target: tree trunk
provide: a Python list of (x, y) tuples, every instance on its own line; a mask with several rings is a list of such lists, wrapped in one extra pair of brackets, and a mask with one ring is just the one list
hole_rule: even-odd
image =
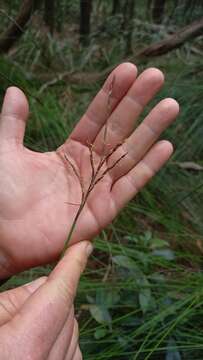
[(129, 0), (125, 0), (125, 2), (122, 7), (122, 17), (123, 15), (122, 24), (122, 30), (125, 31), (127, 27), (128, 13), (129, 4)]
[(151, 20), (151, 14), (152, 0), (147, 0), (146, 9), (146, 17), (150, 22)]
[(152, 57), (161, 55), (165, 54), (170, 51), (179, 47), (186, 41), (190, 39), (192, 39), (200, 35), (203, 35), (203, 16), (200, 20), (196, 21), (180, 30), (171, 36), (167, 39), (156, 43), (146, 48), (136, 55), (136, 58), (141, 58)]
[(55, 33), (54, 32), (55, 26), (55, 4), (56, 6), (55, 0), (45, 0), (44, 9), (44, 19), (45, 23), (47, 26), (51, 34)]
[(89, 41), (90, 29), (90, 24), (92, 5), (92, 0), (80, 0), (80, 40), (83, 45), (88, 45)]
[(120, 0), (113, 0), (112, 13), (112, 15), (114, 15), (120, 12)]
[[(194, 22), (178, 31), (167, 39), (156, 43), (146, 48), (140, 52), (132, 56), (126, 58), (125, 60), (128, 61), (139, 63), (144, 60), (149, 60), (153, 57), (158, 56), (165, 54), (170, 51), (181, 46), (185, 42), (198, 36), (203, 34), (203, 17), (198, 21)], [(71, 82), (76, 83), (84, 83), (88, 80), (88, 84), (103, 80), (108, 76), (115, 66), (116, 65), (108, 67), (101, 72), (92, 73), (88, 74), (87, 72), (71, 74), (67, 79)]]
[(132, 42), (133, 24), (134, 12), (135, 4), (135, 0), (127, 0), (126, 3), (126, 10), (124, 20), (125, 24), (124, 25), (125, 30), (126, 28), (125, 41), (125, 54), (126, 56), (132, 53)]
[(159, 24), (161, 24), (164, 16), (164, 12), (166, 1), (167, 0), (154, 0), (154, 2), (152, 12), (152, 16), (154, 23)]
[(30, 18), (33, 13), (38, 7), (41, 2), (40, 0), (24, 0), (23, 3), (15, 20), (4, 32), (1, 36), (0, 39), (0, 53), (7, 53), (16, 41), (21, 37), (24, 32), (25, 27)]

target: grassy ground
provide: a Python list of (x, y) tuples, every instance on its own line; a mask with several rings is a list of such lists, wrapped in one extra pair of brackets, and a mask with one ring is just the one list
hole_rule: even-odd
[[(153, 65), (163, 70), (166, 76), (166, 85), (155, 100), (168, 96), (176, 97), (181, 106), (181, 113), (176, 123), (163, 135), (173, 141), (176, 149), (175, 154), (168, 164), (144, 190), (123, 210), (119, 216), (95, 241), (95, 251), (90, 260), (88, 269), (82, 277), (76, 305), (81, 331), (80, 340), (85, 359), (89, 360), (114, 359), (199, 360), (203, 359), (203, 277), (202, 273), (203, 235), (203, 171), (194, 169), (194, 163), (203, 166), (203, 117), (202, 106), (203, 84), (202, 78), (203, 72), (199, 55), (193, 54), (189, 45), (166, 56), (152, 61), (145, 65), (141, 64), (140, 68)], [(91, 84), (73, 84), (66, 81), (59, 81), (43, 90), (43, 77), (49, 68), (50, 79), (55, 79), (63, 63), (64, 71), (89, 71), (93, 69), (99, 71), (105, 67), (122, 61), (120, 49), (115, 40), (110, 53), (104, 48), (101, 55), (91, 46), (87, 49), (74, 50), (69, 43), (61, 51), (59, 39), (49, 39), (48, 46), (45, 51), (43, 43), (29, 41), (33, 33), (28, 32), (13, 55), (0, 59), (0, 74), (1, 78), (0, 95), (3, 96), (4, 89), (10, 84), (16, 84), (23, 88), (29, 96), (31, 108), (31, 114), (25, 142), (27, 146), (40, 151), (54, 148), (63, 142), (76, 121), (77, 122), (91, 99), (99, 87), (101, 83)], [(19, 285), (50, 271), (49, 267), (31, 270), (11, 279), (3, 288)], [(186, 161), (194, 162), (192, 166), (182, 168)], [(43, 96), (38, 92), (43, 91)]]

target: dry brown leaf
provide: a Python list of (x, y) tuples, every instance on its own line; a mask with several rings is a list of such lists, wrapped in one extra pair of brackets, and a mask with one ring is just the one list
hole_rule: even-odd
[(203, 241), (202, 241), (198, 239), (196, 242), (198, 248), (203, 255)]

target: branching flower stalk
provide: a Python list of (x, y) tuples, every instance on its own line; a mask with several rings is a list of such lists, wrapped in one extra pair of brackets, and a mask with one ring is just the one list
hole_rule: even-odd
[[(72, 224), (66, 241), (62, 252), (61, 257), (64, 255), (67, 249), (75, 228), (80, 215), (86, 203), (89, 196), (96, 185), (103, 179), (105, 175), (117, 165), (128, 153), (125, 153), (112, 163), (113, 164), (104, 169), (103, 168), (110, 158), (123, 143), (119, 143), (107, 152), (107, 143), (108, 123), (108, 119), (111, 112), (111, 100), (113, 95), (113, 91), (115, 84), (115, 76), (114, 76), (110, 85), (110, 88), (108, 93), (107, 106), (106, 120), (104, 128), (103, 140), (103, 144), (102, 155), (99, 162), (97, 166), (96, 166), (94, 161), (93, 144), (87, 144), (89, 151), (89, 157), (91, 169), (91, 176), (89, 186), (85, 192), (84, 186), (83, 179), (76, 167), (67, 155), (68, 154), (64, 154), (64, 158), (69, 166), (71, 167), (74, 173), (77, 178), (80, 185), (81, 191), (81, 201), (79, 205), (78, 211), (77, 211)], [(68, 203), (72, 205), (77, 205), (75, 204)]]

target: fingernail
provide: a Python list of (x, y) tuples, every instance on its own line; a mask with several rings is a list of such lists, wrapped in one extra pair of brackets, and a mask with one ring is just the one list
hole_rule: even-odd
[(89, 242), (86, 248), (86, 252), (88, 257), (89, 257), (93, 250), (93, 245), (90, 243)]

